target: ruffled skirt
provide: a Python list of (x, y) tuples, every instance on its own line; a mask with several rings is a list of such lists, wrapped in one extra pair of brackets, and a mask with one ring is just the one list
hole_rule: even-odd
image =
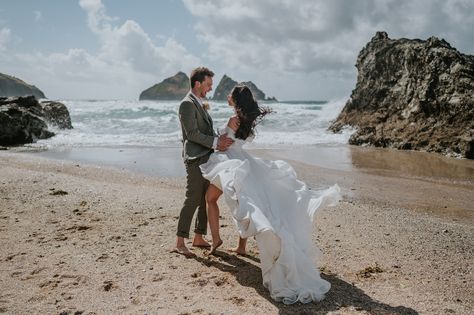
[(297, 179), (294, 169), (287, 163), (280, 160), (270, 161), (254, 157), (244, 150), (231, 148), (227, 151), (213, 153), (206, 164), (200, 165), (203, 176), (222, 190), (226, 203), (229, 207), (234, 221), (242, 238), (255, 236), (260, 254), (261, 266), (264, 286), (269, 290), (272, 298), (287, 304), (298, 302), (306, 303), (323, 299), (325, 294), (330, 288), (330, 283), (320, 277), (318, 262), (321, 254), (312, 240), (314, 221), (317, 210), (335, 204), (340, 198), (340, 188), (336, 185), (324, 190), (310, 190), (305, 183)]

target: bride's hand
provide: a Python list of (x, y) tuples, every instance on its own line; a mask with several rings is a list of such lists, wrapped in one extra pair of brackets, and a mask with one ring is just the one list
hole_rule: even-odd
[(239, 128), (240, 122), (238, 117), (236, 116), (234, 116), (229, 119), (228, 125), (231, 129), (235, 131)]

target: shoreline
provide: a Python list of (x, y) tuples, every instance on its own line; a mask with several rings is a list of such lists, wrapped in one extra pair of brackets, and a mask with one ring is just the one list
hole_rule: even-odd
[[(168, 251), (173, 243), (176, 220), (183, 199), (185, 181), (183, 177), (146, 176), (129, 170), (47, 158), (32, 154), (0, 151), (0, 275), (4, 289), (0, 296), (0, 310), (6, 313), (53, 313), (81, 311), (85, 314), (107, 313), (152, 314), (181, 313), (218, 313), (222, 312), (276, 314), (308, 313), (313, 314), (364, 314), (371, 313), (400, 314), (468, 314), (474, 305), (473, 271), (470, 262), (474, 257), (474, 230), (471, 217), (434, 212), (416, 211), (421, 205), (409, 206), (413, 199), (419, 201), (420, 195), (407, 196), (407, 192), (419, 190), (429, 206), (438, 199), (447, 200), (440, 192), (456, 193), (455, 204), (472, 195), (472, 189), (440, 180), (394, 177), (351, 170), (324, 168), (294, 160), (289, 160), (301, 178), (313, 186), (340, 183), (345, 199), (336, 207), (325, 209), (318, 214), (312, 240), (323, 250), (322, 276), (333, 285), (325, 300), (316, 304), (288, 306), (272, 301), (262, 283), (255, 240), (249, 239), (249, 257), (235, 256), (223, 250), (216, 256), (206, 256), (206, 250), (194, 249), (198, 257), (192, 260)], [(221, 201), (221, 230), (225, 248), (235, 245), (237, 236), (229, 211)], [(268, 158), (276, 152), (257, 153)]]
[[(349, 171), (356, 171), (387, 176), (414, 178), (450, 182), (469, 185), (474, 183), (474, 160), (444, 156), (439, 154), (429, 152), (346, 145), (282, 145), (270, 147), (248, 146), (247, 150), (264, 157), (294, 161), (305, 164), (330, 169)], [(3, 152), (35, 154), (48, 158), (81, 162), (93, 165), (111, 166), (152, 175), (176, 177), (185, 175), (182, 165), (180, 146), (165, 145), (161, 146), (101, 146), (45, 148), (41, 147), (11, 147)], [(168, 166), (168, 171), (161, 167), (157, 161), (147, 161), (157, 157)], [(131, 166), (140, 162), (136, 167)]]
[[(456, 219), (474, 221), (474, 209), (471, 196), (474, 192), (474, 161), (447, 157), (436, 154), (416, 151), (403, 151), (380, 148), (339, 145), (337, 146), (282, 146), (275, 148), (260, 148), (250, 147), (248, 150), (260, 158), (269, 159), (281, 159), (290, 163), (296, 170), (299, 177), (313, 188), (326, 187), (336, 183), (348, 188), (344, 192), (347, 198), (376, 200), (385, 203), (392, 203), (415, 210)], [(181, 147), (166, 146), (160, 147), (118, 147), (91, 147), (52, 149), (26, 153), (61, 161), (71, 161), (121, 170), (125, 170), (145, 176), (158, 177), (184, 178), (186, 174), (181, 157)]]

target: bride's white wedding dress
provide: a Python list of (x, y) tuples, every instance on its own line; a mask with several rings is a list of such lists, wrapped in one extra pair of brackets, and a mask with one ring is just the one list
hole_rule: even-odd
[(261, 267), (264, 285), (270, 292), (271, 297), (286, 304), (291, 304), (299, 301), (305, 303), (322, 300), (330, 288), (330, 283), (321, 278), (316, 260), (320, 253), (311, 239), (316, 211), (340, 199), (340, 188), (336, 185), (321, 191), (311, 190), (301, 181), (296, 178), (296, 173), (288, 163), (279, 160), (271, 161), (253, 157), (241, 147), (247, 142), (236, 138), (233, 130), (226, 126), (226, 133), (236, 141), (227, 151), (213, 153), (207, 162), (201, 166), (203, 176), (222, 190), (241, 237), (245, 238), (255, 236), (260, 253)]

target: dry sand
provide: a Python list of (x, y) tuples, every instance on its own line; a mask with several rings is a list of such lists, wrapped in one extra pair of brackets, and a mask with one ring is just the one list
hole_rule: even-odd
[[(0, 152), (0, 313), (17, 314), (470, 314), (474, 306), (473, 266), (474, 256), (473, 196), (474, 188), (472, 182), (453, 183), (449, 181), (391, 176), (370, 172), (332, 170), (293, 162), (299, 175), (310, 183), (330, 184), (338, 181), (346, 197), (338, 206), (320, 211), (313, 237), (324, 253), (322, 276), (332, 284), (332, 289), (321, 303), (305, 305), (299, 304), (287, 306), (273, 301), (262, 284), (255, 241), (249, 240), (250, 255), (246, 257), (236, 256), (223, 250), (216, 256), (207, 257), (206, 250), (194, 249), (198, 258), (188, 259), (169, 251), (174, 242), (177, 219), (184, 195), (184, 178), (148, 177), (134, 173), (68, 161), (58, 161), (20, 153)], [(227, 208), (222, 204), (222, 235), (227, 247), (235, 245), (237, 236)]]

